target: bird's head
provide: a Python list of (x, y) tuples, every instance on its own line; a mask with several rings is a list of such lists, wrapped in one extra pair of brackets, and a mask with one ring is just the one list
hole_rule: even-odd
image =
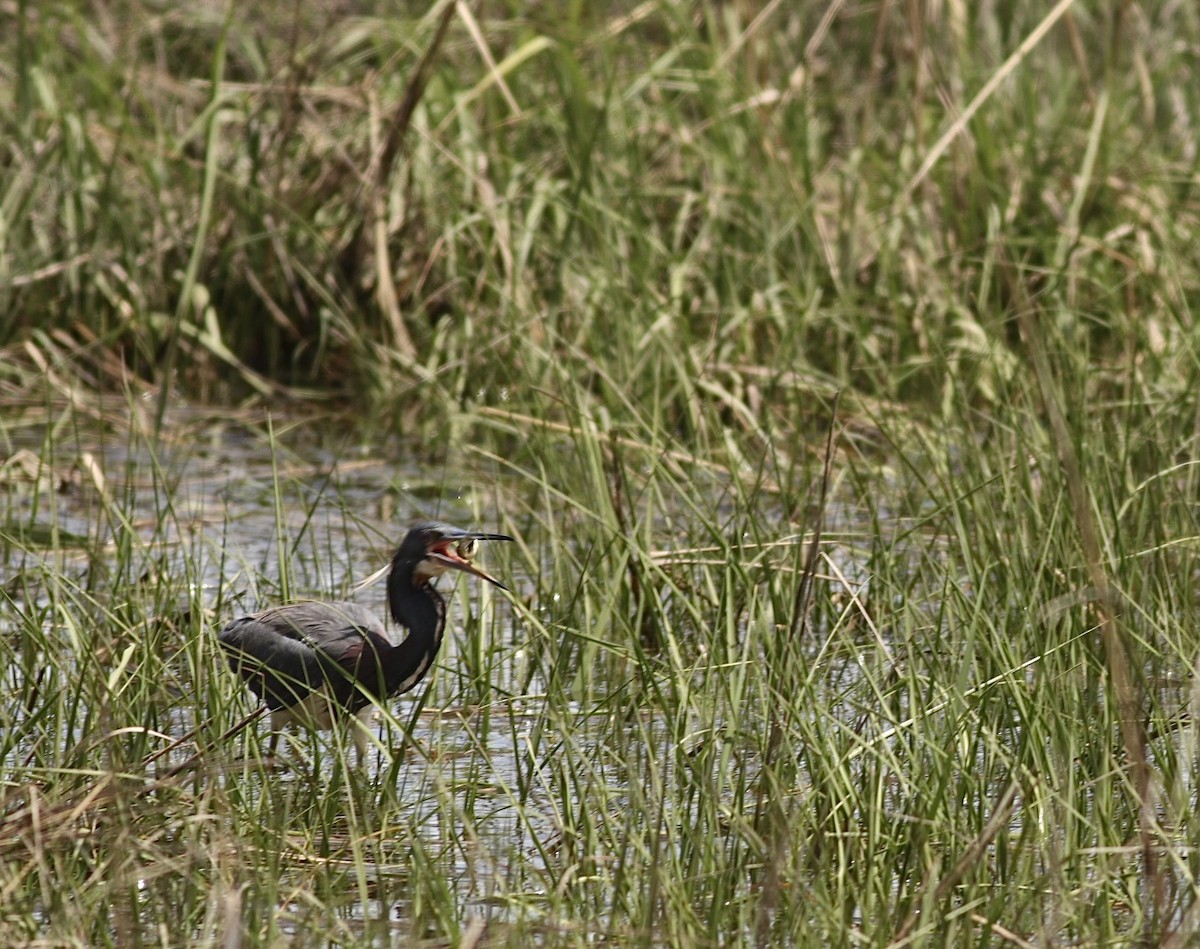
[(389, 587), (395, 582), (403, 582), (406, 576), (413, 587), (419, 588), (448, 570), (457, 570), (472, 574), (502, 589), (508, 588), (472, 563), (479, 541), (492, 540), (513, 541), (509, 535), (464, 530), (440, 523), (423, 522), (415, 525), (408, 532), (392, 560)]

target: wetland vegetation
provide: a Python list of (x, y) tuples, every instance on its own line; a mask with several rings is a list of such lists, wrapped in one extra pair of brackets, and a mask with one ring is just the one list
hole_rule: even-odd
[[(0, 732), (0, 945), (112, 945), (1192, 945), (1200, 931), (1196, 610), (1200, 328), (1200, 11), (1179, 2), (779, 2), (166, 4), (9, 0), (0, 10)], [(425, 684), (380, 711), (377, 748), (359, 769), (343, 735), (291, 734), (284, 771), (264, 767), (262, 723), (234, 731), (254, 704), (227, 669), (215, 633), (234, 614), (294, 598), (344, 596), (425, 515), (518, 538), (483, 557), (512, 593), (452, 583), (448, 642)]]

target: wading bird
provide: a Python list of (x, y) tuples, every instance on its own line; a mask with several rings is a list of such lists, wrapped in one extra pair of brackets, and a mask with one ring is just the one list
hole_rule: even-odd
[(269, 749), (273, 753), (281, 727), (293, 721), (313, 728), (331, 728), (336, 721), (358, 715), (361, 725), (353, 731), (361, 762), (367, 743), (365, 723), (374, 705), (413, 688), (429, 669), (442, 643), (445, 621), (445, 602), (430, 581), (449, 570), (465, 571), (506, 590), (505, 586), (471, 563), (479, 540), (514, 540), (506, 535), (462, 530), (443, 524), (425, 522), (411, 527), (388, 566), (387, 595), (392, 620), (409, 631), (407, 637), (395, 646), (373, 613), (351, 602), (303, 602), (269, 609), (231, 621), (218, 636), (233, 669), (270, 710), (273, 733)]

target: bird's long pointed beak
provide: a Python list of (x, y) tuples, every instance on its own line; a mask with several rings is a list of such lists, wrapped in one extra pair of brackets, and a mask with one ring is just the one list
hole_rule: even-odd
[(448, 568), (466, 572), (490, 583), (505, 591), (509, 590), (505, 585), (472, 563), (471, 559), (461, 552), (462, 542), (467, 541), (488, 540), (513, 541), (512, 537), (503, 534), (463, 531), (447, 537), (432, 548), (427, 556)]
[[(513, 541), (513, 537), (504, 534), (476, 532), (446, 528), (446, 534), (430, 548), (426, 558), (436, 562), (441, 569), (454, 569), (472, 574), (504, 590), (509, 590), (505, 585), (476, 566), (472, 563), (473, 545), (464, 543), (469, 541), (488, 540)], [(393, 564), (389, 562), (367, 577), (355, 584), (352, 589), (357, 592), (369, 587), (384, 577), (393, 568)], [(434, 575), (442, 571), (436, 570), (430, 573)]]

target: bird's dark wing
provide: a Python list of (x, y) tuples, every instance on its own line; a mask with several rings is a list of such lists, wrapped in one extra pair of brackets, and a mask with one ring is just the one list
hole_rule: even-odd
[(219, 634), (220, 643), (228, 650), (230, 666), (272, 711), (291, 707), (322, 687), (341, 706), (355, 712), (370, 702), (363, 691), (386, 696), (380, 659), (392, 648), (378, 620), (370, 612), (354, 604), (341, 602), (306, 602), (274, 608), (231, 621)]

